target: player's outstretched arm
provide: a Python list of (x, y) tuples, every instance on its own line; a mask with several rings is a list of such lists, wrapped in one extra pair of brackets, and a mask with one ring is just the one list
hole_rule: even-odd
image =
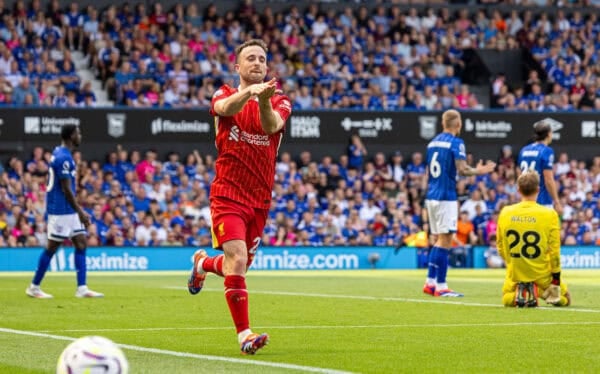
[(284, 127), (285, 123), (278, 112), (274, 111), (271, 104), (270, 100), (266, 99), (268, 100), (260, 101), (259, 106), (261, 122), (262, 127), (266, 134), (270, 135), (278, 132)]
[(240, 112), (252, 95), (251, 92), (251, 86), (248, 87), (234, 94), (223, 99), (216, 101), (214, 105), (214, 110), (216, 114), (220, 116), (227, 117), (232, 116)]
[(455, 165), (460, 176), (467, 176), (482, 175), (487, 174), (493, 171), (496, 167), (496, 163), (488, 159), (484, 165), (482, 160), (479, 161), (476, 167), (472, 167), (467, 164), (465, 159), (460, 159), (455, 161)]
[(219, 100), (214, 103), (214, 110), (217, 115), (222, 116), (232, 116), (240, 112), (251, 97), (255, 96), (258, 97), (266, 91), (272, 89), (271, 97), (275, 91), (276, 83), (275, 77), (269, 81), (264, 83), (252, 84), (241, 90), (225, 98)]
[(481, 175), (488, 174), (494, 171), (496, 167), (496, 163), (488, 159), (485, 163), (481, 160), (479, 160), (479, 161), (475, 169), (476, 169), (477, 174), (475, 175)]
[(259, 107), (261, 123), (263, 130), (269, 135), (276, 133), (284, 127), (285, 122), (279, 113), (272, 108), (271, 98), (275, 93), (277, 88), (276, 85), (276, 79), (274, 78), (266, 83), (266, 87), (263, 88), (261, 92), (257, 94), (259, 102)]

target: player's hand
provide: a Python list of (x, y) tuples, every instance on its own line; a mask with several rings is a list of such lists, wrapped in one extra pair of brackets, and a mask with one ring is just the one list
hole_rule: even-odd
[(560, 301), (561, 297), (560, 292), (561, 294), (560, 286), (558, 285), (551, 284), (544, 292), (542, 296), (543, 299), (549, 304), (556, 304)]
[(256, 96), (260, 93), (265, 89), (265, 83), (257, 83), (259, 84), (254, 84), (250, 86), (249, 87), (249, 91), (251, 96)]
[(478, 165), (477, 163), (476, 170), (477, 170), (479, 175), (486, 174), (490, 173), (495, 170), (496, 164), (496, 163), (490, 160), (486, 160), (485, 165), (482, 160), (479, 160)]
[(270, 87), (266, 89), (262, 92), (262, 93), (258, 95), (259, 102), (263, 102), (267, 101), (274, 95), (276, 91), (276, 87)]
[(257, 96), (260, 102), (261, 101), (268, 101), (275, 93), (277, 89), (277, 80), (274, 78), (269, 81), (265, 83), (265, 86), (263, 90)]
[(558, 214), (558, 216), (562, 218), (563, 212), (564, 212), (562, 204), (561, 204), (558, 202), (554, 204), (554, 208)]
[(86, 229), (90, 226), (91, 223), (89, 214), (82, 210), (83, 211), (78, 212), (79, 219)]
[(274, 78), (269, 81), (257, 84), (254, 84), (249, 87), (250, 93), (253, 96), (257, 96), (258, 98), (262, 94), (267, 90), (271, 89), (272, 87), (276, 87), (276, 79)]

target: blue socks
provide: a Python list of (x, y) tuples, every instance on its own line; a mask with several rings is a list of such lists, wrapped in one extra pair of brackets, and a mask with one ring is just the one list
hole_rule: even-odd
[(52, 258), (55, 253), (47, 250), (44, 250), (40, 255), (37, 268), (32, 282), (33, 285), (39, 286), (44, 277), (46, 273)]
[(438, 247), (434, 246), (430, 250), (429, 254), (428, 265), (428, 273), (427, 278), (430, 279), (435, 279), (437, 274), (438, 269), (437, 260), (439, 249)]
[(439, 248), (438, 246), (436, 263), (437, 265), (437, 284), (446, 284), (446, 277), (448, 269), (448, 264), (449, 250), (444, 248)]
[(86, 265), (86, 254), (85, 250), (75, 250), (74, 257), (75, 267), (77, 271), (77, 282), (78, 286), (86, 285), (86, 274), (87, 270)]

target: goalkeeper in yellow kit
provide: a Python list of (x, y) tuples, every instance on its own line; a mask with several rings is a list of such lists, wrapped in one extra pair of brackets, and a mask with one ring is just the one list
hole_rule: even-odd
[(538, 289), (546, 303), (558, 306), (568, 306), (572, 299), (565, 283), (561, 282), (560, 241), (560, 228), (558, 214), (554, 210), (536, 203), (536, 199), (539, 192), (539, 175), (534, 171), (526, 171), (520, 175), (517, 182), (519, 191), (522, 197), (521, 202), (503, 208), (499, 216), (497, 227), (497, 242), (498, 250), (506, 263), (506, 277), (503, 287), (503, 302), (504, 306), (537, 307)]

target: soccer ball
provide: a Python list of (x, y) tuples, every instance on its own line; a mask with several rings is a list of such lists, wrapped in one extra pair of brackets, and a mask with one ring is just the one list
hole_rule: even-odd
[(121, 349), (113, 342), (106, 338), (98, 336), (87, 336), (75, 340), (64, 349), (58, 361), (56, 373), (59, 374), (127, 374), (129, 370), (128, 363)]

